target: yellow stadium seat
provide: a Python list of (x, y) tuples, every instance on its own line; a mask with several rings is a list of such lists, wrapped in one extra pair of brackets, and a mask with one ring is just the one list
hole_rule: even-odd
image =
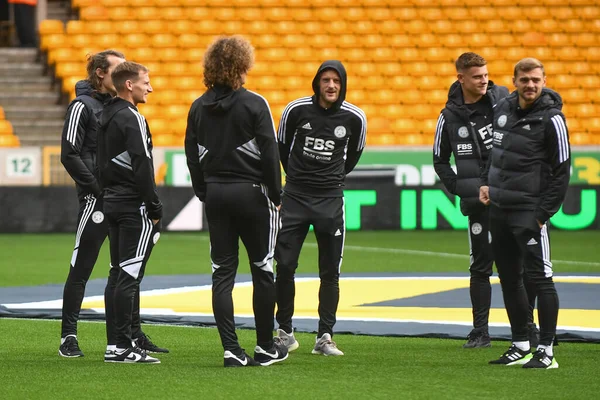
[(407, 48), (398, 48), (396, 51), (397, 59), (402, 61), (403, 62), (416, 61), (422, 59), (421, 53), (415, 48), (405, 47)]
[(18, 137), (16, 135), (12, 134), (13, 135), (0, 135), (0, 147), (19, 147), (20, 145), (20, 141)]
[(61, 34), (65, 33), (65, 27), (62, 21), (58, 20), (47, 19), (41, 21), (38, 26), (38, 31), (40, 35), (57, 34)]
[[(599, 46), (595, 46), (593, 47), (589, 47), (586, 49), (582, 50), (582, 52), (586, 60), (589, 61), (598, 63), (599, 60), (600, 62), (600, 48)], [(600, 72), (600, 69), (596, 71), (596, 72)]]
[(595, 6), (591, 6), (575, 7), (574, 10), (577, 17), (584, 20), (589, 20), (600, 19), (600, 9), (597, 5)]
[(71, 6), (74, 8), (81, 8), (85, 7), (92, 6), (98, 3), (97, 0), (71, 0)]
[(403, 75), (403, 70), (401, 65), (397, 62), (389, 62), (385, 63), (380, 63), (376, 64), (377, 72), (386, 76), (395, 77), (401, 75)]
[(376, 117), (372, 118), (369, 118), (368, 122), (368, 126), (369, 134), (376, 134), (374, 135), (390, 133), (391, 131), (390, 123), (390, 119), (386, 118), (381, 118)]
[(147, 65), (147, 61), (157, 61), (156, 50), (150, 47), (133, 47), (127, 52), (126, 56), (128, 60), (141, 63)]
[(159, 49), (168, 48), (177, 46), (178, 37), (174, 35), (170, 34), (155, 34), (151, 36), (150, 43), (152, 47)]
[(395, 61), (398, 59), (397, 55), (396, 50), (388, 47), (379, 47), (375, 48), (369, 49), (370, 59), (376, 62), (380, 62)]
[[(167, 108), (154, 103), (156, 91), (149, 96), (150, 103), (141, 104), (138, 106), (140, 113), (146, 117), (150, 121), (158, 119), (165, 118), (164, 111)], [(151, 78), (151, 86), (153, 83), (154, 78)]]
[(451, 33), (452, 34), (441, 35), (437, 37), (439, 43), (445, 47), (450, 48), (463, 47), (466, 43), (466, 37), (462, 35)]
[(437, 114), (441, 109), (443, 107), (447, 101), (448, 97), (448, 90), (450, 86), (454, 81), (456, 79), (448, 79), (446, 76), (447, 83), (445, 84), (443, 89), (435, 89), (427, 91), (426, 99), (429, 104), (434, 105), (438, 107)]
[(379, 32), (385, 35), (392, 35), (402, 33), (404, 33), (404, 25), (397, 20), (386, 20), (379, 23), (377, 27)]
[(393, 35), (389, 36), (386, 36), (386, 44), (393, 47), (398, 48), (406, 48), (415, 47), (416, 40), (413, 40), (413, 36), (402, 33)]
[(374, 21), (383, 21), (392, 19), (394, 16), (390, 8), (384, 7), (371, 7), (366, 9), (366, 14), (368, 19)]
[(471, 34), (466, 36), (466, 41), (469, 47), (476, 48), (480, 48), (489, 45), (490, 41), (489, 36), (485, 33), (473, 33)]
[(412, 20), (408, 22), (405, 24), (405, 28), (406, 32), (413, 34), (418, 34), (425, 33), (429, 32), (429, 27), (427, 23), (425, 21), (416, 19), (418, 20)]
[(528, 48), (528, 56), (536, 58), (542, 61), (543, 64), (544, 60), (549, 60), (553, 58), (553, 53), (552, 48), (539, 46), (539, 47)]
[(505, 21), (501, 19), (498, 19), (494, 20), (490, 20), (485, 22), (482, 27), (482, 31), (486, 33), (505, 33), (509, 30), (508, 26), (511, 25)]
[(52, 49), (59, 48), (63, 47), (68, 37), (64, 34), (48, 34), (40, 37), (40, 48), (45, 51)]
[(596, 35), (595, 33), (585, 32), (581, 32), (579, 33), (575, 33), (570, 35), (571, 39), (571, 44), (577, 47), (585, 48), (598, 45), (600, 42), (600, 35)]
[(461, 24), (464, 21), (469, 20), (472, 18), (467, 9), (468, 8), (462, 7), (450, 7), (452, 8), (448, 8), (444, 9), (444, 15), (451, 20), (457, 21), (461, 21)]
[(274, 21), (269, 23), (271, 28), (270, 28), (274, 33), (281, 34), (301, 34), (302, 30), (301, 28), (304, 24), (304, 23), (293, 21), (278, 21), (276, 22)]
[(508, 33), (502, 33), (500, 34), (496, 34), (490, 35), (491, 42), (495, 45), (501, 47), (507, 47), (515, 45), (515, 37), (512, 35)]
[(402, 91), (408, 89), (415, 88), (414, 82), (414, 78), (410, 76), (406, 75), (392, 75), (389, 79), (388, 83), (392, 89), (398, 91)]
[(414, 41), (415, 45), (419, 48), (425, 48), (435, 46), (439, 44), (439, 38), (438, 36), (428, 32), (425, 32), (414, 36)]
[(565, 32), (574, 33), (585, 32), (585, 27), (586, 25), (584, 21), (575, 16), (571, 19), (569, 19), (561, 21), (561, 27)]
[(597, 34), (600, 33), (600, 19), (594, 19), (590, 20), (587, 20), (585, 26), (586, 31), (597, 33)]
[(460, 55), (455, 53), (451, 60), (453, 61), (447, 62), (439, 62), (432, 65), (433, 69), (433, 73), (437, 76), (446, 77), (450, 76), (451, 77), (456, 77), (455, 59)]
[[(313, 12), (313, 10), (309, 8), (296, 8), (293, 13), (291, 13), (293, 20), (298, 21), (305, 22), (309, 21), (318, 20), (318, 11)], [(328, 16), (335, 19), (336, 15), (330, 16), (332, 15)]]
[(418, 8), (418, 17), (428, 21), (446, 20), (444, 13), (443, 9), (442, 9), (438, 7), (426, 7), (422, 8)]
[(5, 114), (4, 110), (0, 105), (0, 120), (5, 120)]
[(554, 56), (560, 61), (562, 60), (567, 61), (575, 60), (579, 58), (580, 54), (578, 48), (570, 46), (566, 46), (564, 47), (554, 48), (553, 51)]
[[(485, 6), (481, 7), (475, 7), (468, 10), (473, 19), (480, 21), (484, 21), (483, 24), (486, 25), (495, 20), (500, 20), (498, 17), (498, 8), (491, 6)], [(483, 28), (485, 29), (485, 25)]]
[(86, 74), (85, 66), (85, 62), (72, 62), (68, 63), (61, 63), (55, 66), (55, 73), (57, 77), (62, 78), (72, 76), (80, 76), (84, 78)]
[(107, 9), (102, 6), (97, 6), (93, 5), (88, 7), (81, 8), (79, 14), (81, 20), (100, 20), (104, 21), (108, 19), (109, 15)]
[[(526, 19), (522, 19), (518, 18), (520, 19), (512, 19), (509, 26), (510, 27), (510, 31), (515, 34), (521, 34), (523, 33), (532, 31), (532, 22)], [(522, 9), (519, 8), (521, 14), (523, 13)], [(511, 6), (510, 9), (514, 9)]]
[(448, 20), (444, 19), (440, 19), (442, 20), (431, 21), (430, 23), (431, 31), (437, 35), (443, 34), (444, 35), (448, 34), (452, 34), (456, 32), (456, 28), (452, 22)]
[(550, 87), (555, 88), (559, 91), (564, 89), (575, 88), (579, 87), (578, 83), (578, 79), (574, 75), (566, 74), (559, 74), (561, 75), (549, 76), (547, 79), (547, 85)]
[(102, 35), (97, 35), (94, 39), (90, 44), (91, 45), (97, 46), (104, 49), (117, 47), (121, 41), (121, 36), (117, 34), (113, 33), (109, 33)]
[(420, 132), (417, 120), (408, 117), (406, 118), (400, 118), (395, 120), (391, 122), (390, 127), (393, 133), (400, 134), (414, 134)]
[(571, 88), (562, 90), (561, 94), (565, 102), (570, 104), (573, 103), (586, 103), (590, 100), (587, 95), (586, 90), (578, 88)]
[(365, 8), (361, 7), (349, 7), (343, 9), (343, 14), (345, 19), (349, 21), (364, 21), (369, 19), (366, 12)]
[(407, 90), (401, 94), (403, 95), (401, 96), (396, 96), (396, 101), (397, 101), (401, 104), (418, 104), (422, 102), (423, 100), (422, 94), (418, 90), (414, 89), (415, 90)]
[(547, 19), (543, 19), (537, 22), (536, 25), (536, 29), (540, 31), (541, 32), (548, 34), (560, 32), (563, 30), (561, 28), (562, 24), (558, 21), (554, 19), (548, 18)]
[(378, 24), (368, 20), (361, 21), (352, 21), (351, 28), (352, 32), (359, 35), (366, 35), (371, 34), (378, 33)]
[(441, 47), (430, 47), (425, 49), (423, 53), (425, 60), (432, 62), (443, 61), (449, 61), (451, 62), (454, 58), (454, 51)]
[[(418, 8), (412, 7), (402, 7), (392, 8), (391, 11), (394, 19), (405, 21), (409, 21), (414, 20), (419, 18)], [(393, 20), (389, 18), (385, 20)]]
[(81, 52), (79, 49), (69, 48), (58, 48), (49, 51), (47, 55), (47, 60), (49, 65), (54, 65), (58, 63), (71, 62), (77, 62), (85, 59), (85, 54), (81, 54)]
[(520, 43), (524, 46), (527, 47), (546, 46), (546, 39), (544, 33), (534, 32), (524, 32), (526, 33), (515, 34), (519, 39)]
[(0, 119), (0, 136), (13, 135), (13, 128), (11, 123), (7, 120), (2, 119), (1, 121)]
[(595, 134), (600, 134), (600, 118), (596, 117), (590, 117), (592, 118), (588, 118), (584, 119), (585, 123), (584, 124), (586, 131)]
[(583, 75), (579, 77), (579, 82), (581, 86), (581, 87), (588, 88), (595, 88), (600, 89), (600, 75), (596, 74), (592, 75), (590, 74), (586, 74), (588, 75)]

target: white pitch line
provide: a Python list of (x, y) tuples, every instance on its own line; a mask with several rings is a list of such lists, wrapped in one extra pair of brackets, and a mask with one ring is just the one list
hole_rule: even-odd
[[(468, 255), (461, 254), (440, 252), (426, 251), (407, 249), (384, 248), (378, 247), (359, 246), (347, 245), (343, 247), (346, 250), (354, 250), (361, 251), (378, 252), (396, 254), (404, 254), (428, 256), (437, 256), (464, 259), (469, 259)], [(600, 266), (600, 262), (588, 262), (564, 260), (552, 260), (552, 262), (574, 265), (596, 266)], [(316, 248), (318, 244), (314, 243), (304, 243), (307, 246)]]

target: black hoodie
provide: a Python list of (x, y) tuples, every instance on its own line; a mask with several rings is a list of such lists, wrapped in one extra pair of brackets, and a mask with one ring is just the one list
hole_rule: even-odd
[(531, 227), (539, 228), (535, 220), (544, 223), (557, 212), (565, 197), (570, 177), (570, 148), (568, 132), (565, 118), (561, 111), (562, 107), (562, 99), (558, 93), (544, 87), (540, 96), (529, 108), (524, 110), (519, 107), (518, 95), (516, 91), (501, 101), (494, 110), (494, 135), (493, 148), (490, 159), (482, 177), (482, 185), (489, 185), (489, 193), (491, 202), (498, 207), (516, 210), (532, 210)]
[(76, 183), (79, 200), (91, 193), (96, 198), (102, 193), (95, 174), (96, 168), (96, 158), (98, 119), (103, 111), (104, 105), (111, 98), (110, 94), (103, 94), (94, 90), (87, 80), (78, 81), (75, 87), (76, 97), (70, 104), (67, 110), (61, 141), (61, 161), (67, 171)]
[[(493, 107), (509, 93), (506, 87), (496, 85), (489, 80), (487, 91), (480, 101), (474, 104), (465, 104), (460, 82), (456, 80), (450, 88), (447, 102), (438, 119), (435, 136), (433, 151), (433, 159), (435, 171), (448, 191), (460, 197), (461, 212), (465, 215), (471, 215), (484, 211), (484, 206), (479, 200), (479, 186), (481, 173), (485, 167), (492, 144), (492, 132)], [(453, 154), (456, 167), (456, 173), (451, 167), (449, 160)]]
[(116, 96), (105, 105), (98, 134), (98, 160), (99, 176), (103, 191), (105, 212), (136, 212), (145, 204), (149, 219), (162, 219), (162, 205), (158, 197), (154, 176), (151, 134), (146, 120), (132, 103)]
[(185, 150), (193, 187), (198, 198), (204, 202), (206, 191), (206, 183), (215, 182), (247, 182), (266, 185), (269, 199), (276, 205), (280, 205), (281, 174), (272, 114), (267, 100), (258, 94), (242, 88), (235, 90), (226, 86), (216, 85), (207, 91), (192, 104), (189, 112), (185, 140)]
[[(305, 194), (318, 197), (343, 197), (343, 188), (346, 174), (352, 171), (358, 162), (366, 142), (367, 119), (364, 112), (356, 106), (345, 101), (347, 86), (347, 77), (345, 69), (341, 62), (334, 60), (327, 60), (320, 66), (312, 82), (313, 96), (300, 98), (288, 104), (282, 115), (278, 131), (279, 148), (282, 164), (286, 173), (285, 192)], [(318, 101), (320, 94), (319, 86), (321, 74), (327, 70), (335, 70), (340, 77), (341, 83), (339, 96), (336, 102), (328, 109), (321, 107)]]

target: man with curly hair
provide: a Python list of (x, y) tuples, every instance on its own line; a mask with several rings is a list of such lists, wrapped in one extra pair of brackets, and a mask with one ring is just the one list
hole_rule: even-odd
[(358, 107), (346, 101), (347, 75), (343, 64), (335, 59), (322, 62), (312, 82), (313, 95), (292, 101), (284, 110), (279, 126), (278, 139), (282, 164), (286, 173), (286, 182), (282, 202), (282, 229), (277, 241), (275, 257), (277, 262), (277, 321), (279, 325), (276, 336), (292, 351), (300, 346), (293, 335), (292, 317), (294, 310), (295, 284), (294, 278), (302, 245), (312, 224), (318, 244), (319, 256), (318, 260), (320, 282), (318, 311), (319, 315), (318, 333), (312, 353), (330, 356), (340, 356), (344, 354), (332, 340), (339, 298), (339, 280), (345, 237), (345, 221), (343, 188), (346, 175), (352, 171), (358, 162), (366, 142), (367, 119), (364, 112)]
[[(279, 216), (281, 181), (280, 165), (273, 120), (269, 104), (263, 97), (244, 88), (246, 76), (254, 62), (254, 49), (247, 40), (239, 36), (219, 38), (208, 47), (204, 60), (204, 81), (207, 91), (193, 103), (189, 113), (185, 141), (185, 150), (193, 187), (198, 198), (204, 202), (209, 228), (212, 271), (212, 299), (214, 315), (224, 350), (224, 367), (264, 366), (285, 360), (288, 355), (287, 347), (273, 340), (275, 297), (273, 262), (275, 242), (279, 226)], [(248, 255), (254, 288), (253, 301), (257, 340), (253, 358), (240, 346), (235, 330), (232, 292), (238, 267), (239, 241), (241, 237)]]

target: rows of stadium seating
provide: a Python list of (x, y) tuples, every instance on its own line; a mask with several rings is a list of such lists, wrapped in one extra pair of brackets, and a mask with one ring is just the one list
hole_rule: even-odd
[(544, 61), (549, 86), (563, 95), (572, 144), (600, 144), (600, 8), (594, 0), (251, 0), (73, 0), (72, 5), (80, 10), (80, 20), (68, 22), (66, 28), (60, 21), (44, 21), (40, 29), (42, 47), (57, 76), (63, 80), (63, 89), (74, 97), (73, 84), (84, 76), (86, 54), (108, 48), (115, 48), (124, 52), (128, 58), (147, 65), (151, 71), (151, 82), (155, 91), (142, 108), (159, 145), (181, 145), (189, 104), (203, 92), (201, 60), (207, 45), (219, 34), (242, 34), (248, 37), (256, 48), (256, 63), (249, 75), (247, 88), (259, 91), (269, 100), (276, 121), (288, 101), (311, 93), (311, 80), (321, 60), (335, 58), (344, 61), (349, 73), (348, 100), (363, 108), (369, 119), (368, 144), (431, 144), (438, 113), (445, 103), (449, 86), (455, 79), (453, 60), (463, 51), (476, 51), (488, 59), (491, 79), (512, 89), (511, 75), (514, 63), (523, 57), (534, 56)]

